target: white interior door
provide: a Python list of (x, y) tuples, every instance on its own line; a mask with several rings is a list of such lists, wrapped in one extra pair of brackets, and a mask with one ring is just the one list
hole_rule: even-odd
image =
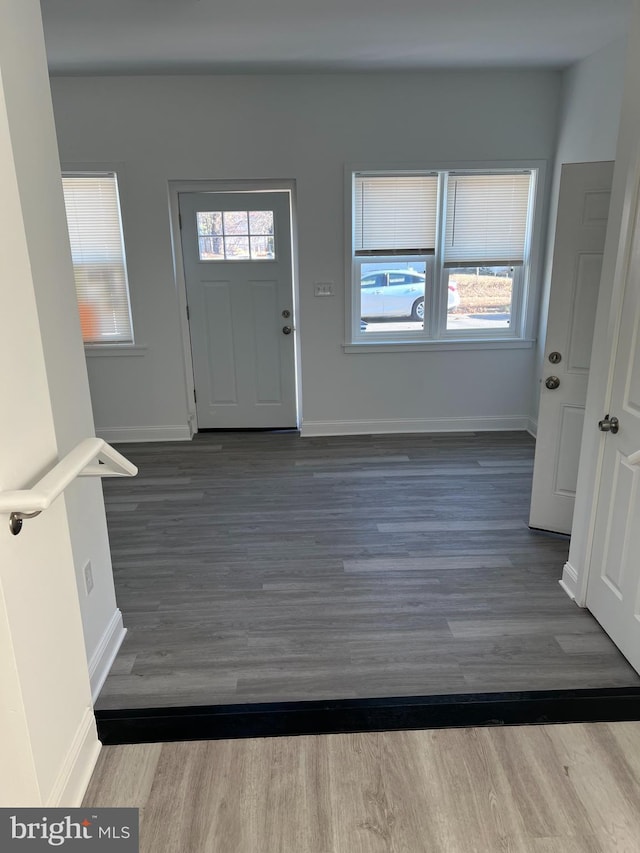
[(564, 533), (571, 531), (594, 326), (601, 273), (614, 164), (610, 162), (565, 164), (562, 169), (553, 263), (548, 325), (539, 412), (530, 518), (530, 527)]
[(295, 370), (290, 203), (289, 192), (181, 193), (179, 197), (182, 241), (195, 384), (198, 427), (203, 428), (291, 428), (296, 426)]
[(605, 433), (602, 472), (598, 497), (587, 597), (587, 606), (636, 669), (640, 672), (640, 232), (640, 220), (636, 209), (633, 242), (626, 281), (620, 329), (613, 373), (610, 416), (619, 419), (619, 432), (611, 430)]

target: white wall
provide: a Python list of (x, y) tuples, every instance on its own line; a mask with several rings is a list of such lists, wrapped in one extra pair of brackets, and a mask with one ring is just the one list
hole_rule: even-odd
[(562, 164), (614, 160), (620, 120), (626, 47), (626, 38), (621, 38), (567, 69), (562, 75), (562, 100), (557, 149), (551, 192), (549, 226), (544, 278), (540, 310), (540, 321), (536, 359), (536, 392), (534, 398), (534, 413), (536, 418), (539, 398), (539, 384), (544, 364), (544, 348), (550, 290), (555, 230)]
[[(75, 430), (91, 429), (91, 413), (76, 311), (67, 309), (74, 293), (58, 166), (58, 159), (38, 0), (0, 0), (0, 186), (0, 286), (6, 321), (0, 339), (0, 358), (4, 368), (0, 433), (0, 490), (21, 489), (38, 479), (70, 445)], [(42, 515), (26, 522), (22, 533), (14, 538), (8, 530), (8, 514), (0, 514), (0, 806), (79, 805), (100, 748), (95, 728), (74, 570), (72, 538), (82, 524), (96, 535), (94, 546), (100, 547), (105, 514), (94, 494), (87, 490), (81, 512), (62, 496)]]
[[(525, 427), (530, 411), (534, 349), (344, 354), (344, 163), (349, 162), (387, 166), (457, 160), (553, 159), (561, 75), (554, 72), (483, 71), (403, 74), (112, 78), (53, 78), (52, 87), (62, 163), (74, 165), (118, 163), (136, 340), (147, 349), (129, 357), (88, 358), (96, 428), (110, 438), (187, 437), (188, 409), (170, 240), (167, 197), (169, 180), (208, 179), (296, 179), (298, 204), (303, 404), (305, 430), (339, 431), (396, 428)], [(335, 281), (337, 294), (331, 299), (313, 298), (313, 281)]]
[[(31, 267), (41, 323), (41, 330), (57, 443), (60, 455), (64, 455), (83, 439), (95, 435), (86, 364), (82, 343), (59, 172), (50, 170), (50, 163), (40, 153), (42, 133), (34, 132), (30, 112), (17, 110), (12, 122), (12, 137), (18, 141), (14, 147), (17, 168), (32, 179), (21, 184), (21, 205), (25, 219), (36, 224), (28, 235)], [(106, 676), (116, 650), (124, 635), (121, 615), (116, 604), (101, 482), (92, 478), (75, 481), (66, 491), (66, 500), (87, 656), (94, 694)], [(84, 577), (84, 567), (90, 560), (95, 588), (87, 595)], [(46, 85), (45, 94), (48, 99), (49, 132), (53, 134), (52, 145), (56, 144), (49, 89)], [(58, 281), (55, 276), (52, 257), (58, 265)]]
[[(83, 351), (59, 173), (49, 171), (49, 163), (40, 154), (40, 136), (33, 131), (31, 114), (17, 111), (13, 118), (12, 137), (21, 141), (14, 147), (17, 167), (33, 179), (21, 187), (21, 204), (25, 218), (38, 224), (29, 235), (33, 276), (41, 323), (41, 332), (51, 396), (57, 445), (62, 456), (81, 440), (95, 434), (87, 372)], [(66, 499), (73, 548), (75, 569), (83, 623), (86, 651), (95, 692), (106, 676), (117, 645), (122, 641), (124, 634), (121, 615), (116, 605), (101, 483), (95, 480), (78, 480), (67, 490)], [(87, 596), (84, 578), (84, 566), (91, 561), (94, 587)], [(62, 272), (60, 281), (54, 283), (51, 257), (55, 256)], [(54, 132), (52, 118), (52, 110), (50, 105), (47, 115)], [(6, 36), (11, 39), (9, 29), (5, 28)], [(50, 103), (50, 92), (47, 86), (46, 93)]]
[(621, 110), (626, 46), (626, 38), (620, 38), (567, 69), (563, 75), (562, 118), (559, 130), (557, 157), (558, 163), (577, 162), (592, 162), (615, 159)]

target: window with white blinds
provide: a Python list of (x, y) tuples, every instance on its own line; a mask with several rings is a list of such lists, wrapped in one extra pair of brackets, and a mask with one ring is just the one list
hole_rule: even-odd
[(95, 174), (64, 174), (62, 180), (83, 339), (87, 344), (133, 343), (133, 336), (123, 237), (116, 175), (112, 173)]
[(446, 231), (444, 245), (444, 266), (460, 266), (471, 264), (487, 266), (498, 265), (521, 265), (525, 258), (531, 177), (531, 173), (505, 174), (461, 174), (449, 173), (447, 179)]
[(438, 193), (438, 175), (379, 175), (373, 176), (355, 175), (355, 223), (355, 255), (415, 255), (433, 254), (435, 249)]
[(532, 300), (530, 246), (539, 244), (539, 231), (533, 241), (534, 204), (540, 182), (538, 177), (543, 165), (514, 162), (476, 168), (455, 163), (455, 167), (394, 171), (352, 171), (349, 177), (352, 203), (351, 232), (351, 291), (348, 306), (351, 344), (387, 344), (431, 341), (486, 342), (502, 339), (529, 341), (532, 320), (525, 315)]

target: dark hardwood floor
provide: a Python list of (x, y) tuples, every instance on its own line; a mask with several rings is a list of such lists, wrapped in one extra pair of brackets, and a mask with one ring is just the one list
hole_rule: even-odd
[(104, 480), (117, 598), (129, 632), (98, 702), (99, 709), (497, 691), (639, 686), (640, 679), (589, 613), (575, 606), (557, 584), (569, 549), (566, 538), (529, 531), (527, 524), (534, 442), (526, 433), (432, 434), (301, 439), (294, 433), (203, 433), (189, 443), (120, 445), (119, 449), (141, 468), (135, 481)]

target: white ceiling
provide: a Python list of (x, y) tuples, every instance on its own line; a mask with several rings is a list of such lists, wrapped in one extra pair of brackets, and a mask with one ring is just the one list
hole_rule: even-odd
[(631, 0), (41, 0), (51, 72), (74, 74), (330, 71), (345, 70), (401, 70), (460, 67), (563, 67), (595, 51), (624, 33)]

